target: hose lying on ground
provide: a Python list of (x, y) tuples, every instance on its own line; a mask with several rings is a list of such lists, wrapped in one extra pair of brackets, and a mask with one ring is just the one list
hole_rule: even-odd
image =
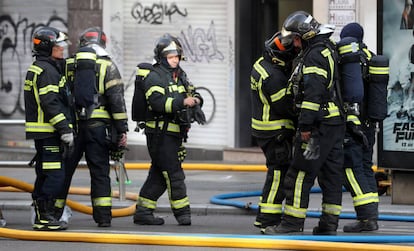
[[(265, 236), (261, 235), (237, 235), (203, 234), (157, 234), (153, 235), (137, 234), (107, 233), (96, 233), (74, 232), (48, 232), (19, 230), (4, 228), (0, 228), (0, 237), (11, 238), (23, 240), (52, 241), (126, 244), (153, 245), (182, 246), (242, 248), (273, 249), (300, 250), (347, 250), (351, 251), (358, 250), (370, 250), (374, 251), (381, 250), (388, 250), (399, 251), (412, 250), (411, 246), (369, 244), (361, 244), (370, 242), (379, 243), (407, 243), (414, 242), (414, 236), (318, 236), (296, 235)], [(0, 176), (0, 187), (11, 186), (21, 190), (9, 189), (9, 191), (22, 191), (30, 192), (33, 190), (33, 186), (27, 183), (8, 177)], [(91, 210), (90, 207), (68, 200), (67, 203), (71, 208), (87, 213)], [(135, 210), (135, 205), (122, 209), (113, 209), (114, 217), (126, 216), (131, 214), (131, 207)], [(89, 194), (89, 189), (82, 189), (72, 188), (69, 193), (82, 195)], [(127, 194), (128, 199), (136, 200), (137, 194)], [(227, 198), (232, 197), (227, 194)]]
[[(213, 204), (231, 206), (243, 209), (251, 210), (256, 211), (258, 210), (258, 205), (253, 204), (235, 200), (228, 200), (233, 199), (247, 197), (261, 196), (262, 191), (248, 191), (246, 192), (241, 192), (221, 194), (213, 196), (209, 201)], [(397, 215), (383, 214), (379, 214), (378, 220), (387, 221), (397, 221), (414, 222), (414, 216)], [(341, 213), (340, 216), (341, 219), (356, 219), (356, 213)], [(317, 212), (307, 211), (307, 217), (319, 218), (322, 212)], [(321, 191), (319, 187), (315, 187), (311, 189), (311, 193), (318, 193)]]
[[(3, 187), (0, 191), (6, 191), (8, 185), (26, 192), (33, 192), (33, 185), (27, 183), (16, 179), (4, 176), (0, 176), (0, 187)], [(83, 213), (92, 215), (92, 207), (67, 199), (66, 204), (73, 210)], [(112, 217), (120, 217), (132, 215), (135, 213), (135, 203), (128, 207), (116, 209), (112, 209)], [(90, 188), (74, 188), (70, 187), (69, 194), (86, 195), (90, 195)], [(137, 201), (138, 195), (133, 193), (126, 193), (126, 198), (133, 201)], [(113, 193), (113, 197), (119, 197), (119, 192), (115, 191)], [(17, 191), (19, 190), (13, 189), (8, 190), (11, 191)]]

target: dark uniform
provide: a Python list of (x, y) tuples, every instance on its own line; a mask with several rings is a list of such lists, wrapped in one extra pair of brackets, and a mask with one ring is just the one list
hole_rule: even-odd
[[(148, 104), (149, 105), (146, 117), (145, 130), (148, 150), (152, 161), (148, 176), (141, 189), (138, 197), (135, 214), (133, 218), (135, 224), (148, 225), (160, 225), (164, 224), (164, 220), (158, 217), (154, 217), (153, 212), (161, 195), (167, 190), (172, 210), (177, 222), (181, 225), (190, 225), (191, 221), (190, 202), (188, 197), (185, 181), (185, 175), (179, 159), (179, 152), (183, 142), (186, 138), (190, 123), (185, 118), (185, 113), (189, 108), (185, 107), (184, 100), (188, 98), (192, 100), (196, 97), (202, 104), (202, 99), (198, 93), (191, 91), (193, 88), (189, 82), (184, 71), (178, 66), (175, 68), (171, 68), (166, 58), (169, 54), (176, 55), (181, 59), (182, 55), (182, 50), (178, 40), (170, 35), (167, 34), (160, 38), (155, 49), (155, 58), (157, 62), (154, 66), (154, 70), (150, 71), (145, 78), (145, 91)], [(181, 112), (183, 116), (179, 116)]]
[[(278, 225), (280, 223), (282, 211), (282, 203), (285, 197), (283, 186), (283, 181), (291, 160), (292, 154), (292, 145), (295, 126), (296, 116), (294, 112), (293, 95), (288, 88), (288, 78), (291, 72), (293, 59), (296, 55), (292, 43), (283, 45), (279, 38), (281, 33), (277, 32), (272, 38), (265, 42), (265, 51), (262, 56), (257, 60), (253, 66), (251, 74), (252, 125), (252, 134), (258, 144), (266, 157), (267, 174), (259, 204), (259, 208), (254, 226), (264, 229), (268, 226)], [(276, 45), (275, 38), (278, 42)]]
[[(294, 157), (291, 165), (287, 172), (284, 183), (286, 194), (286, 199), (283, 218), (279, 226), (265, 228), (265, 234), (274, 234), (303, 231), (309, 200), (309, 194), (316, 177), (322, 190), (322, 213), (318, 226), (313, 229), (313, 234), (336, 234), (341, 206), (342, 199), (343, 161), (343, 142), (345, 130), (344, 116), (341, 112), (339, 103), (336, 97), (335, 76), (337, 69), (337, 60), (334, 46), (329, 38), (333, 31), (331, 27), (319, 24), (311, 15), (305, 12), (299, 11), (292, 14), (286, 19), (282, 30), (282, 34), (296, 39), (300, 38), (302, 45), (302, 53), (293, 77), (294, 81), (295, 101), (299, 106), (298, 132), (294, 145)], [(305, 137), (310, 134), (310, 139)]]
[(58, 46), (65, 47), (59, 44), (67, 40), (66, 35), (56, 29), (49, 27), (44, 27), (34, 33), (33, 40), (34, 47), (33, 51), (36, 59), (27, 71), (24, 88), (25, 109), (26, 117), (26, 139), (34, 139), (36, 151), (35, 162), (36, 178), (32, 195), (34, 205), (36, 214), (33, 229), (38, 230), (59, 230), (64, 229), (68, 226), (54, 217), (54, 206), (56, 198), (63, 188), (63, 182), (65, 178), (65, 162), (63, 158), (63, 150), (62, 143), (73, 144), (72, 120), (71, 115), (70, 92), (63, 74), (64, 62), (63, 58), (55, 58), (51, 48)]
[[(80, 46), (87, 46), (95, 49), (97, 54), (96, 65), (96, 72), (99, 73), (96, 78), (96, 89), (98, 93), (98, 103), (94, 108), (90, 114), (82, 114), (82, 110), (76, 110), (77, 120), (77, 136), (75, 140), (75, 149), (69, 166), (67, 171), (65, 184), (66, 188), (66, 192), (62, 198), (62, 202), (65, 201), (70, 185), (72, 177), (79, 162), (84, 154), (90, 172), (91, 180), (91, 196), (93, 212), (93, 218), (99, 227), (109, 227), (111, 223), (112, 196), (110, 174), (110, 151), (113, 137), (118, 138), (122, 135), (125, 135), (128, 129), (127, 124), (127, 116), (124, 95), (124, 85), (119, 70), (115, 64), (104, 50), (106, 42), (105, 34), (98, 28), (93, 27), (84, 31), (80, 38)], [(73, 76), (69, 69), (73, 69), (74, 58), (67, 59), (67, 76)], [(63, 209), (64, 203), (61, 204)]]
[[(351, 232), (372, 231), (378, 229), (377, 218), (378, 220), (378, 205), (379, 201), (376, 181), (372, 167), (373, 147), (375, 143), (376, 125), (378, 121), (371, 119), (368, 114), (367, 100), (369, 87), (369, 83), (368, 79), (364, 78), (364, 88), (365, 94), (362, 104), (358, 104), (360, 108), (359, 113), (348, 115), (347, 120), (347, 131), (344, 144), (345, 157), (344, 164), (345, 172), (346, 176), (345, 183), (346, 188), (350, 191), (357, 216), (357, 221), (344, 226), (344, 232)], [(362, 41), (363, 37), (363, 29), (358, 23), (350, 23), (344, 27), (340, 34), (341, 38), (348, 37), (353, 37), (358, 40), (364, 61), (369, 62), (374, 55)], [(383, 71), (373, 71), (369, 74), (383, 74)]]

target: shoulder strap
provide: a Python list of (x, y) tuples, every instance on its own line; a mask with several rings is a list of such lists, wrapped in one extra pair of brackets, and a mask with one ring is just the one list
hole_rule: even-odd
[[(369, 76), (369, 63), (370, 59), (372, 56), (371, 52), (365, 47), (361, 47), (360, 49), (361, 51), (360, 55), (360, 59), (362, 70), (362, 76), (364, 80), (368, 80)], [(369, 55), (367, 54), (368, 52), (369, 54)]]
[(323, 46), (328, 47), (333, 54), (333, 57), (335, 61), (336, 66), (335, 66), (333, 90), (333, 99), (337, 101), (339, 104), (339, 108), (341, 114), (344, 118), (346, 113), (344, 107), (344, 102), (342, 97), (342, 93), (340, 84), (340, 80), (339, 67), (338, 69), (339, 63), (339, 54), (337, 48), (333, 42), (329, 40), (323, 40), (325, 41), (320, 41), (314, 44), (313, 43), (309, 49), (310, 52), (310, 48), (314, 48), (316, 47)]

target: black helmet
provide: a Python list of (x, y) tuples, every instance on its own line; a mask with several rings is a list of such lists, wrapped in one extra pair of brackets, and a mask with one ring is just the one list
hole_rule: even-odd
[(283, 36), (296, 35), (300, 36), (303, 40), (308, 40), (319, 34), (319, 27), (322, 25), (308, 13), (304, 11), (296, 11), (289, 15), (285, 20), (283, 24), (281, 32)]
[(105, 34), (100, 27), (91, 27), (83, 31), (79, 37), (79, 47), (83, 47), (90, 44), (96, 44), (102, 47), (102, 48), (106, 48), (106, 41), (107, 39)]
[(295, 58), (297, 54), (295, 48), (293, 44), (293, 41), (290, 36), (284, 37), (281, 34), (281, 32), (277, 32), (269, 39), (264, 43), (266, 53), (271, 57), (273, 63), (284, 64), (288, 62), (289, 62)]
[(154, 50), (154, 59), (158, 62), (160, 62), (162, 58), (167, 56), (169, 54), (175, 53), (174, 54), (179, 56), (180, 60), (183, 60), (183, 52), (181, 44), (178, 39), (178, 38), (173, 36), (170, 34), (166, 33), (161, 37), (157, 40), (155, 49)]
[(52, 53), (52, 48), (57, 45), (61, 44), (63, 46), (64, 44), (68, 45), (68, 37), (66, 33), (62, 32), (55, 28), (51, 27), (43, 27), (36, 31), (35, 31), (32, 39), (33, 45), (33, 49), (32, 51), (34, 56), (50, 56)]

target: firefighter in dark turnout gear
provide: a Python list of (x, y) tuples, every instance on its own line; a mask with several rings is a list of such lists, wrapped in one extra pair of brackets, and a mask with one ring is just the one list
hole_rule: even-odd
[(318, 23), (310, 14), (302, 11), (298, 11), (289, 15), (283, 24), (282, 35), (286, 38), (292, 39), (294, 44), (302, 49), (298, 63), (291, 78), (295, 100), (299, 111), (298, 124), (298, 130), (294, 145), (294, 157), (285, 177), (284, 186), (286, 197), (284, 212), (280, 226), (268, 226), (263, 233), (268, 234), (276, 234), (294, 232), (302, 232), (309, 202), (309, 192), (314, 183), (316, 176), (322, 191), (322, 214), (319, 221), (319, 225), (313, 229), (313, 234), (336, 234), (342, 201), (343, 161), (343, 142), (345, 130), (344, 116), (340, 108), (336, 86), (335, 76), (337, 69), (337, 58), (333, 42), (329, 38), (335, 29), (331, 26)]
[(74, 136), (73, 131), (70, 93), (64, 75), (64, 62), (63, 55), (69, 41), (67, 35), (57, 29), (50, 27), (43, 27), (35, 32), (32, 39), (33, 47), (33, 54), (36, 59), (28, 69), (25, 80), (24, 93), (26, 120), (26, 139), (34, 139), (36, 155), (31, 164), (35, 162), (36, 178), (32, 195), (35, 211), (34, 230), (61, 230), (67, 228), (67, 224), (55, 217), (54, 210), (55, 201), (59, 193), (63, 188), (63, 182), (65, 178), (65, 168), (64, 149), (73, 147)]
[(293, 95), (288, 87), (288, 79), (291, 73), (292, 67), (292, 61), (297, 55), (296, 51), (291, 40), (286, 44), (281, 38), (281, 33), (278, 32), (265, 42), (265, 49), (263, 55), (254, 63), (251, 74), (251, 79), (252, 121), (251, 123), (253, 136), (265, 155), (266, 160), (267, 172), (263, 189), (259, 204), (259, 208), (254, 225), (264, 230), (267, 226), (277, 225), (281, 222), (282, 207), (282, 203), (285, 197), (283, 189), (283, 180), (290, 163), (292, 155), (292, 147), (293, 137), (295, 133), (296, 115), (294, 112)]
[(164, 225), (164, 220), (158, 217), (154, 217), (153, 212), (160, 196), (167, 190), (172, 211), (179, 225), (191, 225), (190, 202), (186, 192), (185, 175), (179, 157), (182, 147), (183, 140), (187, 137), (187, 132), (190, 126), (186, 114), (191, 107), (201, 106), (203, 101), (200, 95), (194, 91), (194, 87), (189, 82), (184, 71), (180, 68), (179, 63), (183, 58), (183, 53), (181, 45), (177, 38), (165, 33), (157, 42), (154, 51), (156, 63), (153, 70), (149, 71), (144, 80), (146, 97), (148, 104), (148, 110), (146, 115), (145, 130), (148, 150), (152, 161), (148, 176), (140, 191), (133, 220), (135, 224), (146, 225)]
[[(89, 56), (96, 57), (96, 86), (97, 94), (95, 100), (97, 101), (91, 109), (79, 106), (75, 97), (76, 112), (77, 120), (77, 136), (75, 140), (75, 149), (71, 158), (71, 162), (66, 173), (65, 192), (61, 197), (63, 207), (70, 185), (72, 177), (79, 162), (84, 154), (90, 172), (91, 180), (91, 196), (93, 212), (93, 218), (99, 227), (110, 227), (112, 218), (111, 212), (112, 206), (112, 196), (110, 174), (110, 152), (112, 147), (121, 148), (126, 148), (127, 116), (124, 95), (124, 85), (119, 70), (105, 49), (106, 45), (106, 34), (98, 27), (93, 27), (85, 30), (79, 37), (79, 48), (92, 48), (96, 55), (85, 52), (79, 57), (84, 58)], [(77, 71), (75, 58), (71, 58), (67, 60), (66, 67), (68, 78), (72, 83), (72, 89), (81, 88), (80, 86), (76, 86), (75, 83), (87, 85), (86, 81), (73, 79), (75, 75), (73, 71)]]
[[(362, 102), (355, 105), (359, 110), (347, 113), (347, 130), (344, 144), (345, 158), (344, 162), (345, 178), (345, 186), (350, 191), (357, 216), (357, 221), (344, 226), (343, 231), (348, 232), (374, 231), (378, 229), (377, 218), (378, 220), (378, 205), (379, 201), (376, 181), (372, 167), (373, 164), (372, 159), (376, 130), (378, 121), (372, 119), (368, 116), (367, 99), (368, 95), (369, 85), (374, 83), (369, 83), (368, 79), (363, 76), (365, 94)], [(357, 23), (350, 23), (343, 28), (340, 34), (341, 39), (348, 37), (352, 37), (357, 39), (363, 60), (360, 65), (363, 65), (365, 61), (365, 67), (368, 67), (366, 62), (370, 61), (374, 53), (368, 50), (367, 46), (363, 42), (363, 28)], [(368, 71), (372, 74), (388, 74), (387, 70), (383, 71)]]

